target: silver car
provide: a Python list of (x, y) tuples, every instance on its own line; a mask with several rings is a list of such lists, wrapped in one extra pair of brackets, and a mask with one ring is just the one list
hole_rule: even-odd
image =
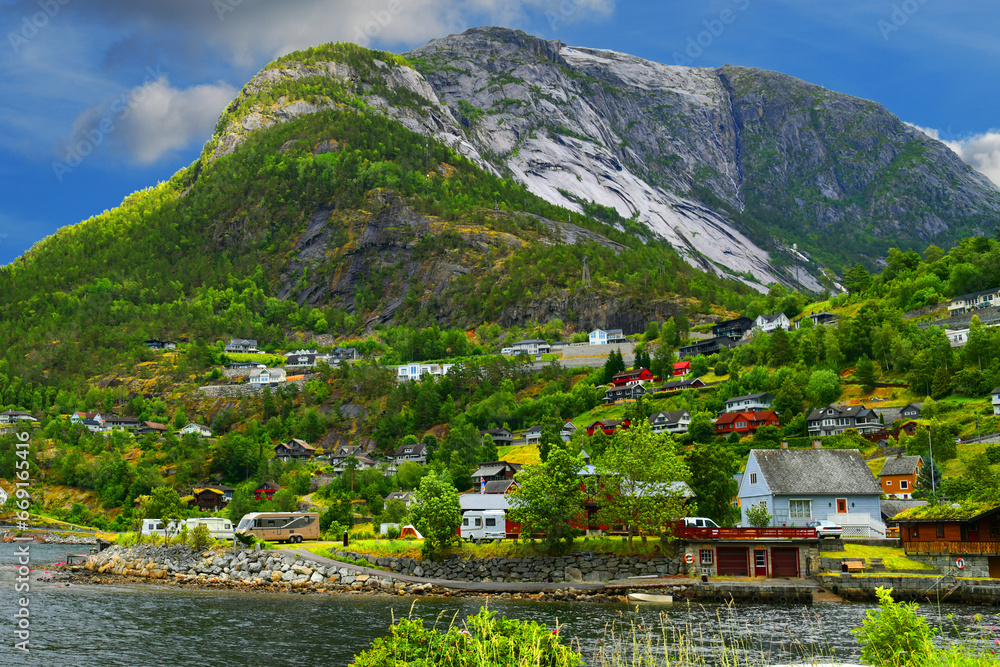
[(833, 537), (840, 537), (843, 533), (843, 527), (829, 520), (815, 520), (806, 524), (806, 527), (816, 529), (818, 538)]

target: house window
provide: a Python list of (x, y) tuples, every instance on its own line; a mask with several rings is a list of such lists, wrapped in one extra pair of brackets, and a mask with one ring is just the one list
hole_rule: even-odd
[(757, 483), (757, 474), (756, 472), (752, 472), (751, 471), (749, 480), (751, 485), (756, 485)]
[(886, 485), (887, 487), (891, 487), (892, 485), (892, 480), (886, 480)]
[(907, 480), (901, 480), (900, 483), (900, 488), (904, 490), (909, 488), (909, 484)]
[(989, 531), (990, 537), (995, 539), (1000, 537), (1000, 518), (994, 518), (989, 525)]
[(936, 532), (936, 538), (942, 539), (945, 537), (944, 524), (942, 523), (935, 524)]
[(789, 500), (789, 515), (791, 519), (806, 519), (811, 518), (811, 500), (806, 499), (804, 500)]
[(713, 565), (713, 549), (700, 549), (700, 565)]
[(919, 539), (919, 524), (913, 524), (911, 527), (911, 539), (915, 540)]

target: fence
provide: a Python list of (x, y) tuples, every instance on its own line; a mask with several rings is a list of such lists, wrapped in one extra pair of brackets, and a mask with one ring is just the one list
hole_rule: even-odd
[(863, 537), (886, 538), (886, 525), (880, 520), (874, 519), (867, 513), (830, 513), (827, 519), (843, 527), (843, 537)]

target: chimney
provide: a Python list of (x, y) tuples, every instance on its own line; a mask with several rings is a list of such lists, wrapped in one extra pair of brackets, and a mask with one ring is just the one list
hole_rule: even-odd
[(788, 448), (788, 442), (786, 441), (781, 441), (780, 446), (781, 449), (783, 450), (787, 450)]
[(812, 440), (812, 448), (817, 450), (822, 449), (822, 445), (821, 440)]

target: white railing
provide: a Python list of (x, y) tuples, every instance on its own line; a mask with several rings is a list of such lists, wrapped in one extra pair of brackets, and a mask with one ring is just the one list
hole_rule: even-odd
[(885, 525), (880, 519), (874, 519), (867, 513), (829, 513), (827, 519), (843, 527), (843, 537), (856, 537), (883, 538), (887, 535)]

